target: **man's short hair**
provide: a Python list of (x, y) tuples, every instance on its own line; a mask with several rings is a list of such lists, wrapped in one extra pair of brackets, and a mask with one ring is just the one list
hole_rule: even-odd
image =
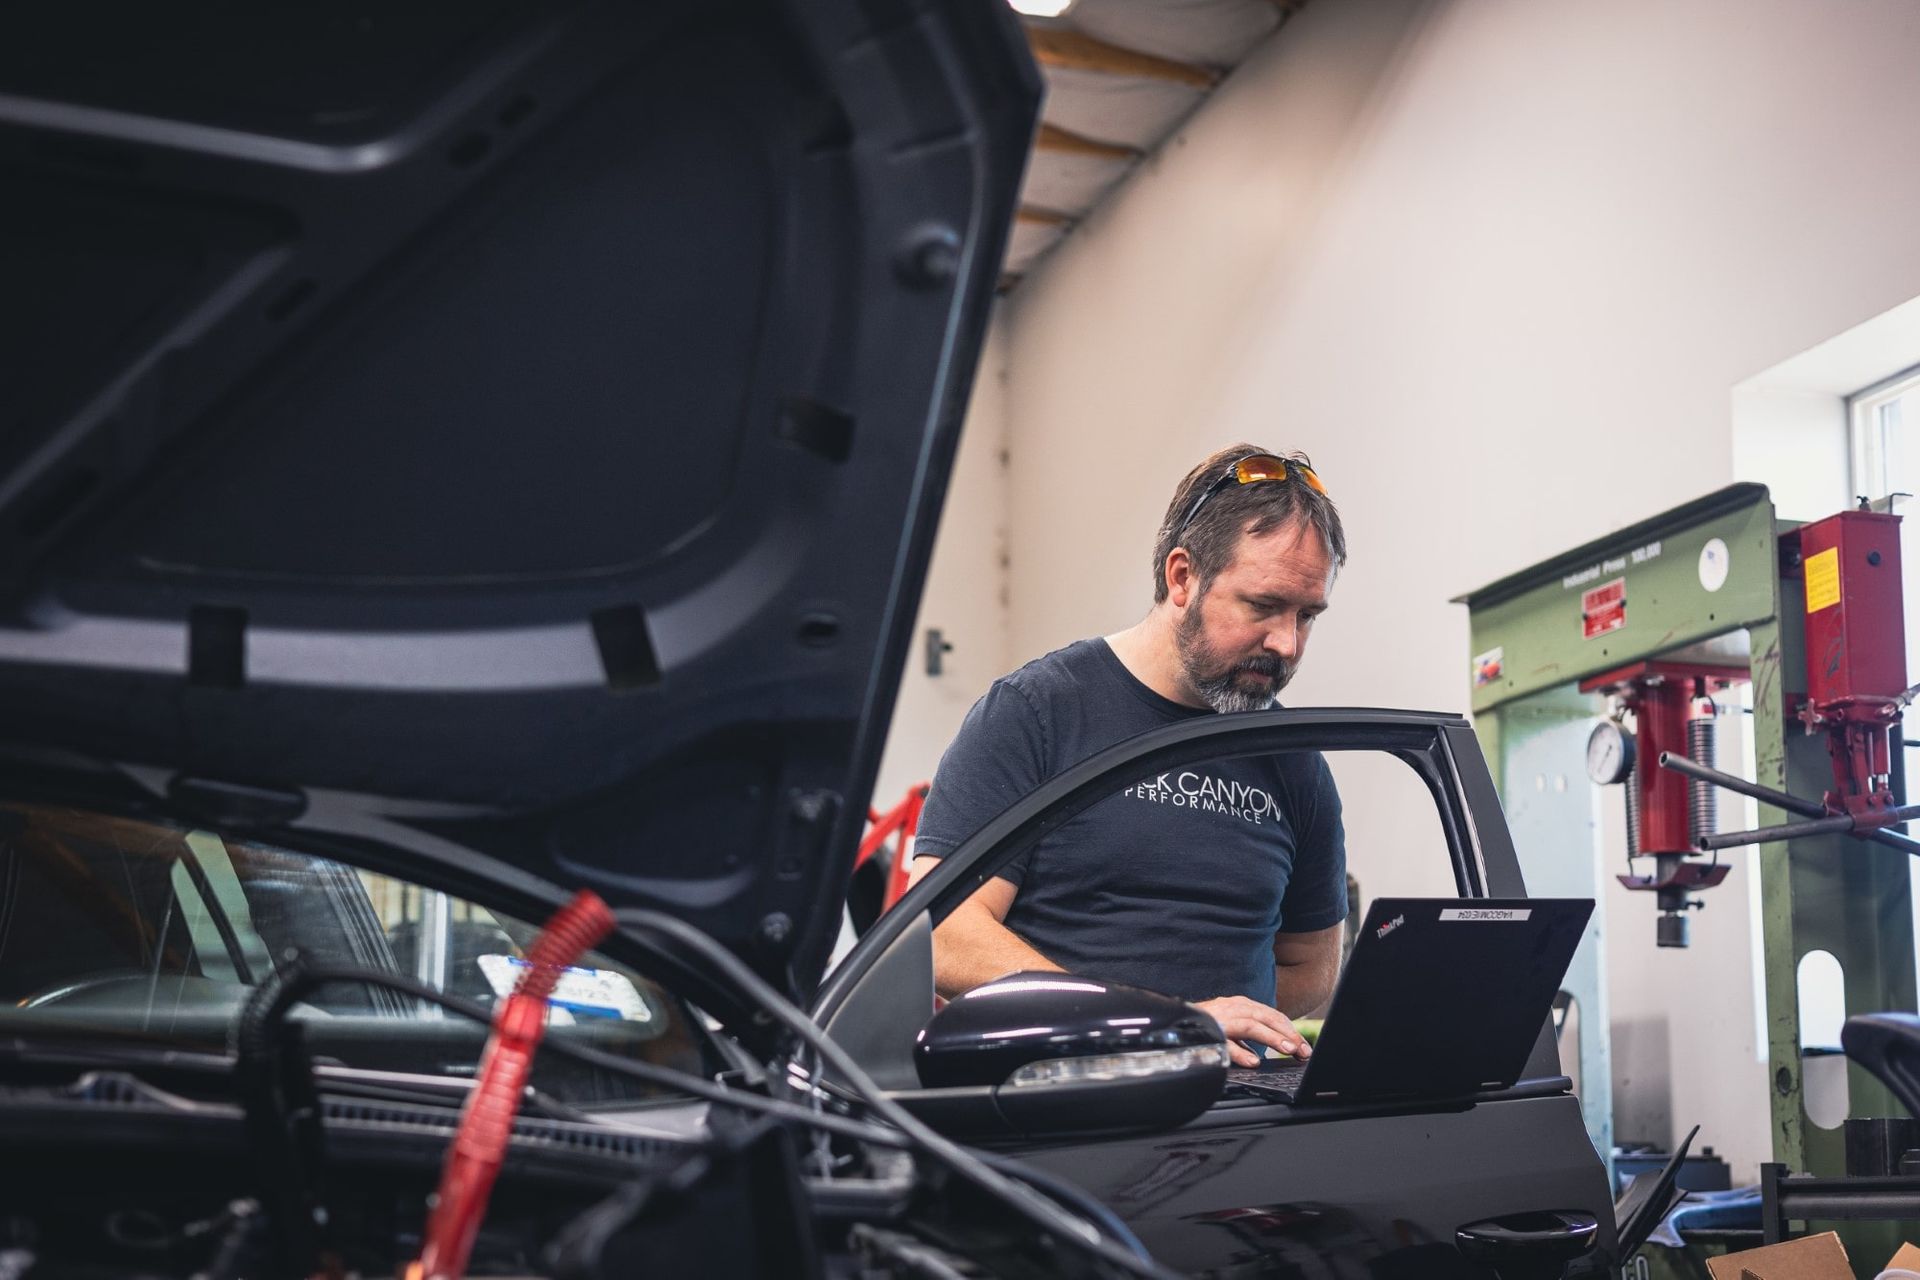
[(1346, 561), (1346, 546), (1340, 518), (1332, 501), (1292, 474), (1286, 482), (1266, 481), (1248, 484), (1228, 484), (1212, 495), (1183, 531), (1178, 526), (1197, 498), (1245, 457), (1269, 453), (1309, 467), (1309, 459), (1300, 452), (1282, 453), (1243, 443), (1216, 452), (1193, 469), (1177, 487), (1161, 524), (1154, 552), (1154, 600), (1157, 605), (1166, 599), (1165, 563), (1175, 546), (1184, 547), (1192, 560), (1201, 590), (1230, 563), (1242, 534), (1262, 535), (1298, 520), (1319, 532), (1337, 568)]

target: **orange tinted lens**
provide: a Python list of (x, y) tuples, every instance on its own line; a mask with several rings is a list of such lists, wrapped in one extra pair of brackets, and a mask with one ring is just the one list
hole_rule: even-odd
[(1269, 455), (1256, 455), (1237, 462), (1234, 473), (1238, 482), (1244, 484), (1274, 480), (1285, 480), (1288, 475), (1288, 465), (1285, 460)]
[(1296, 470), (1304, 482), (1311, 488), (1323, 496), (1327, 496), (1327, 490), (1324, 484), (1313, 470), (1304, 466), (1297, 466)]

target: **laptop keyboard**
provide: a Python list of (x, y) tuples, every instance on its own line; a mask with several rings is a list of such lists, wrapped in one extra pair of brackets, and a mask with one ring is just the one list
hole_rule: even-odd
[(1240, 1085), (1256, 1093), (1278, 1096), (1290, 1100), (1299, 1088), (1307, 1066), (1306, 1062), (1298, 1060), (1270, 1060), (1269, 1065), (1258, 1068), (1230, 1068), (1227, 1073), (1229, 1085)]

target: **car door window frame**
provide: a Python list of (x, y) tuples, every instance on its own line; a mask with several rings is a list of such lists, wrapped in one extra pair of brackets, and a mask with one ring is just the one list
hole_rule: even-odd
[(1189, 720), (1140, 734), (1061, 773), (1006, 809), (948, 855), (869, 930), (819, 988), (813, 1007), (814, 1019), (826, 1026), (913, 917), (925, 911), (935, 926), (1001, 868), (1059, 826), (1111, 794), (1114, 776), (1159, 773), (1202, 761), (1295, 751), (1380, 751), (1404, 761), (1422, 778), (1435, 802), (1461, 897), (1525, 897), (1524, 881), (1491, 777), (1469, 723), (1460, 716), (1431, 713), (1350, 709), (1279, 709)]

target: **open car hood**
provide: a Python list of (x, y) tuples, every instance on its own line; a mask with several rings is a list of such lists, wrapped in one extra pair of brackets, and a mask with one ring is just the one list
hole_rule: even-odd
[(544, 882), (672, 911), (804, 986), (825, 963), (904, 657), (1041, 89), (1015, 24), (1000, 0), (672, 0), (643, 4), (446, 0), (397, 6), (66, 3), (18, 11), (0, 29), (0, 340), (0, 775), (11, 790), (120, 794), (192, 819), (334, 844), (445, 887)]

